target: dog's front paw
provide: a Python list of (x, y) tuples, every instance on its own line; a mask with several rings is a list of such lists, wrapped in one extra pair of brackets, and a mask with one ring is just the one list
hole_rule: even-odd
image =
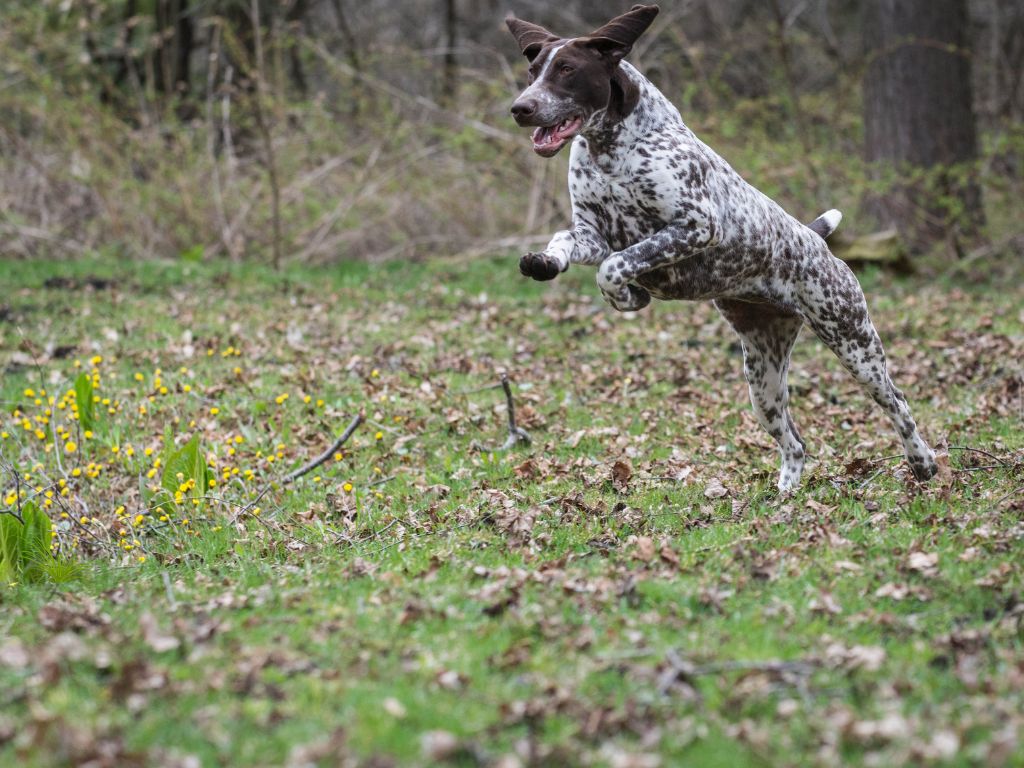
[(627, 284), (613, 294), (602, 289), (603, 298), (616, 310), (622, 312), (635, 312), (644, 308), (651, 302), (651, 294), (645, 289), (641, 287)]
[(556, 259), (543, 252), (539, 253), (531, 252), (521, 257), (519, 265), (521, 274), (539, 281), (546, 281), (554, 279), (562, 270), (560, 265)]

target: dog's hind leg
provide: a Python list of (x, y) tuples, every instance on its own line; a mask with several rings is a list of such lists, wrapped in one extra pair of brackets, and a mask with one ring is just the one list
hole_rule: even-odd
[(787, 375), (791, 351), (803, 321), (793, 312), (768, 304), (758, 304), (732, 299), (718, 299), (715, 305), (732, 326), (740, 338), (744, 356), (744, 372), (748, 382), (752, 406), (759, 423), (777, 441), (781, 457), (781, 468), (778, 484), (779, 489), (787, 492), (796, 488), (799, 483), (804, 463), (804, 444), (790, 415)]
[(900, 435), (908, 461), (915, 477), (920, 481), (928, 480), (937, 473), (936, 455), (920, 435), (904, 395), (893, 383), (888, 373), (884, 350), (878, 334), (869, 317), (865, 298), (859, 283), (848, 266), (834, 257), (829, 256), (830, 261), (822, 264), (813, 282), (805, 282), (800, 300), (805, 317), (814, 332), (837, 356), (845, 367), (885, 412)]

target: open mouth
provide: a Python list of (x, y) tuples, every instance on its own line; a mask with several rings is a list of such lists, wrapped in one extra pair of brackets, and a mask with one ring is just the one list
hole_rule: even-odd
[(582, 126), (582, 117), (577, 115), (567, 118), (557, 125), (538, 127), (533, 134), (533, 148), (536, 153), (545, 157), (550, 157), (557, 153), (564, 145), (572, 139)]

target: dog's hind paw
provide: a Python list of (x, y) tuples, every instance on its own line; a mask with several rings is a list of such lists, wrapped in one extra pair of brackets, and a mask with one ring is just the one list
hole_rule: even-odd
[(908, 458), (908, 462), (915, 478), (919, 482), (925, 482), (933, 478), (938, 472), (939, 468), (934, 454), (923, 457), (916, 457)]
[(622, 312), (634, 312), (645, 308), (651, 301), (651, 294), (645, 289), (641, 287), (627, 284), (614, 294), (602, 290), (603, 298), (616, 310)]

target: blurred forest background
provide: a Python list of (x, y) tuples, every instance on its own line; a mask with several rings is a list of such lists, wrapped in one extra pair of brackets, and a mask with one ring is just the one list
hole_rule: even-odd
[[(527, 134), (515, 128), (507, 108), (525, 77), (523, 62), (501, 20), (509, 10), (564, 35), (581, 34), (629, 8), (624, 0), (110, 0), (5, 0), (0, 16), (0, 251), (6, 258), (87, 254), (318, 263), (480, 253), (515, 248), (567, 224), (566, 156), (548, 163), (533, 156)], [(909, 251), (951, 260), (985, 250), (1018, 250), (1024, 138), (1024, 4), (1017, 0), (695, 0), (661, 3), (662, 13), (630, 57), (677, 105), (690, 126), (749, 180), (805, 221), (832, 206), (846, 212), (846, 237), (895, 231)]]

